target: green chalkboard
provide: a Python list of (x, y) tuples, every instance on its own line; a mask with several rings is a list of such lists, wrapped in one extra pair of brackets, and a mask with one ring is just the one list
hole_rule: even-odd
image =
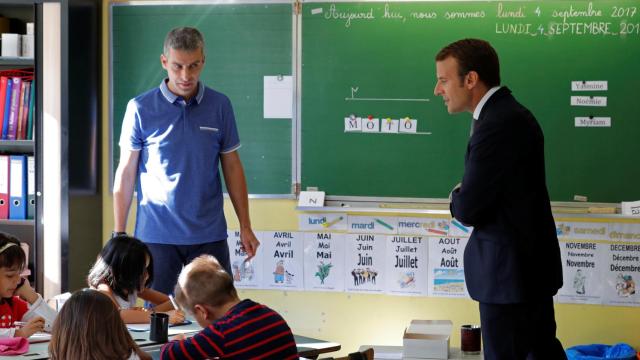
[(128, 100), (143, 92), (159, 85), (166, 73), (162, 68), (159, 60), (165, 35), (170, 29), (180, 26), (196, 26), (205, 36), (206, 62), (201, 78), (205, 84), (227, 95), (233, 104), (242, 146), (239, 151), (245, 170), (249, 192), (253, 194), (292, 194), (292, 121), (285, 119), (264, 119), (263, 114), (263, 76), (292, 75), (292, 4), (227, 4), (216, 5), (112, 5), (112, 99), (113, 103), (112, 120), (112, 145), (114, 170), (120, 157), (118, 144), (123, 116)]
[[(640, 103), (638, 97), (640, 46), (640, 3), (636, 0), (613, 1), (530, 1), (305, 3), (302, 8), (302, 63), (301, 175), (302, 187), (317, 186), (329, 195), (348, 196), (420, 198), (446, 198), (451, 189), (461, 178), (471, 116), (467, 113), (450, 116), (440, 98), (434, 96), (435, 72), (434, 55), (445, 45), (461, 38), (474, 37), (490, 40), (501, 58), (502, 82), (512, 90), (517, 99), (535, 114), (545, 133), (547, 177), (551, 200), (568, 201), (581, 194), (594, 202), (615, 202), (640, 198), (638, 155), (640, 151)], [(418, 135), (345, 132), (345, 117), (354, 116), (398, 119), (410, 117), (418, 120)], [(570, 106), (570, 96), (606, 96), (608, 105), (602, 107)], [(607, 91), (572, 91), (572, 81), (607, 81)], [(610, 117), (610, 127), (577, 127), (576, 117)]]

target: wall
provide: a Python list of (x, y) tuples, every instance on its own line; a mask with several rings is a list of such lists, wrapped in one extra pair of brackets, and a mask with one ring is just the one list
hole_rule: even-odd
[(69, 189), (68, 211), (69, 219), (69, 241), (67, 261), (67, 286), (70, 291), (86, 287), (86, 277), (102, 245), (102, 194), (98, 186), (101, 173), (99, 168), (100, 140), (99, 135), (102, 116), (99, 112), (100, 106), (100, 70), (101, 58), (100, 54), (101, 42), (100, 34), (101, 2), (96, 0), (68, 0), (69, 32), (68, 36), (69, 46), (69, 68), (74, 70), (69, 73), (69, 97), (76, 100), (69, 109), (69, 154), (68, 167)]
[[(411, 319), (451, 319), (457, 329), (461, 324), (480, 323), (476, 303), (472, 300), (419, 297), (408, 297), (338, 293), (266, 291), (262, 290), (242, 290), (240, 296), (264, 303), (283, 314), (295, 333), (324, 339), (340, 343), (343, 349), (338, 353), (343, 356), (364, 344), (391, 345), (400, 345), (403, 329)], [(636, 348), (640, 348), (640, 339), (637, 335), (640, 322), (640, 311), (633, 307), (557, 304), (555, 308), (559, 337), (565, 347), (579, 344), (627, 342)], [(109, 151), (109, 77), (108, 0), (103, 2), (103, 45), (102, 150), (103, 226), (102, 230), (103, 240), (109, 236), (113, 225), (112, 201), (108, 167), (110, 162)], [(292, 200), (250, 200), (252, 222), (254, 230), (298, 230), (296, 203)], [(238, 223), (229, 201), (224, 206), (230, 229), (237, 228)], [(459, 332), (454, 331), (451, 341), (452, 346), (460, 346)]]
[(101, 204), (102, 200), (102, 194), (90, 195), (78, 195), (70, 194), (69, 199), (69, 245), (68, 268), (68, 290), (72, 291), (83, 288), (87, 286), (86, 277), (98, 254), (102, 246), (102, 219), (103, 217)]

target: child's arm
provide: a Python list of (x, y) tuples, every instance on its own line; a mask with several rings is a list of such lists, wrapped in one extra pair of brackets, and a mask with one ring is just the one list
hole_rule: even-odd
[(138, 297), (143, 299), (155, 305), (155, 311), (164, 311), (173, 310), (173, 307), (167, 295), (155, 290), (149, 288), (145, 288), (144, 290), (138, 293)]
[(120, 314), (122, 319), (125, 324), (146, 323), (150, 323), (150, 312), (144, 309), (140, 308), (133, 309), (121, 309)]
[[(124, 309), (120, 310), (121, 317), (124, 323), (128, 324), (131, 323), (150, 323), (150, 311), (140, 308), (135, 309)], [(175, 324), (179, 324), (183, 322), (185, 318), (183, 313), (178, 310), (172, 310), (163, 312), (169, 315), (169, 322), (171, 325)]]
[(20, 328), (16, 328), (14, 335), (14, 337), (20, 337), (27, 338), (36, 333), (44, 330), (45, 322), (44, 318), (38, 316), (31, 319), (23, 326)]
[(149, 323), (150, 319), (149, 312), (142, 308), (120, 309), (120, 306), (116, 300), (114, 296), (113, 292), (109, 286), (105, 284), (101, 284), (95, 289), (110, 297), (116, 307), (120, 310), (120, 314), (122, 319), (125, 324), (130, 323)]
[(44, 330), (50, 331), (53, 323), (58, 313), (48, 305), (43, 299), (30, 285), (28, 280), (24, 279), (24, 282), (16, 289), (15, 294), (25, 301), (29, 304), (29, 310), (23, 316), (21, 320), (25, 322), (38, 317), (42, 317), (45, 321)]
[(151, 360), (153, 359), (151, 355), (150, 355), (146, 352), (142, 350), (138, 350), (136, 353), (140, 359), (141, 360)]
[(148, 288), (143, 291), (138, 293), (138, 296), (143, 299), (152, 303), (157, 304), (153, 309), (157, 312), (164, 312), (170, 316), (169, 321), (171, 325), (184, 323), (185, 316), (184, 312), (178, 309), (174, 308), (173, 304), (167, 295), (152, 289)]
[[(150, 313), (148, 310), (141, 308), (133, 308), (131, 309), (121, 309), (120, 312), (121, 317), (124, 323), (150, 323)], [(170, 317), (169, 320), (170, 324), (182, 323), (184, 320), (184, 314), (178, 310), (161, 311), (156, 309), (158, 311), (168, 313)], [(153, 302), (153, 299), (162, 299), (154, 295), (154, 293), (160, 294), (168, 299), (168, 296), (151, 289), (146, 289), (142, 292), (138, 293), (138, 297), (148, 301)], [(119, 306), (109, 286), (101, 284), (97, 289), (110, 297), (116, 306)], [(147, 298), (148, 292), (149, 290), (152, 298)]]
[(138, 294), (139, 297), (156, 305), (154, 308), (155, 311), (160, 312), (164, 312), (170, 315), (170, 324), (182, 323), (184, 319), (184, 314), (180, 309), (175, 309), (173, 305), (168, 296), (162, 293), (152, 289), (148, 288)]

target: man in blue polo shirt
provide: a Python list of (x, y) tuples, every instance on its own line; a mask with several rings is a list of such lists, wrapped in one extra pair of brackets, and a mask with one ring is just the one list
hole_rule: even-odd
[(154, 289), (166, 293), (172, 292), (181, 268), (200, 254), (212, 254), (231, 275), (227, 242), (227, 231), (223, 208), (223, 195), (218, 167), (221, 163), (226, 186), (240, 224), (241, 241), (249, 259), (254, 256), (259, 244), (251, 228), (245, 175), (237, 151), (240, 146), (232, 105), (226, 96), (205, 86), (199, 79), (205, 61), (203, 37), (197, 29), (185, 27), (171, 30), (166, 37), (160, 61), (168, 76), (159, 86), (140, 95), (129, 101), (123, 122), (120, 140), (120, 160), (114, 182), (114, 234), (124, 232), (135, 186), (137, 191), (137, 216), (134, 234), (149, 246), (154, 262)]

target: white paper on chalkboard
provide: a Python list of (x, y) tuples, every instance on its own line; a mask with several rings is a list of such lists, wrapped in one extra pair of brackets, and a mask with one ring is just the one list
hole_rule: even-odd
[(293, 99), (293, 85), (292, 76), (280, 76), (264, 76), (264, 84), (263, 107), (264, 118), (281, 119), (292, 119)]

